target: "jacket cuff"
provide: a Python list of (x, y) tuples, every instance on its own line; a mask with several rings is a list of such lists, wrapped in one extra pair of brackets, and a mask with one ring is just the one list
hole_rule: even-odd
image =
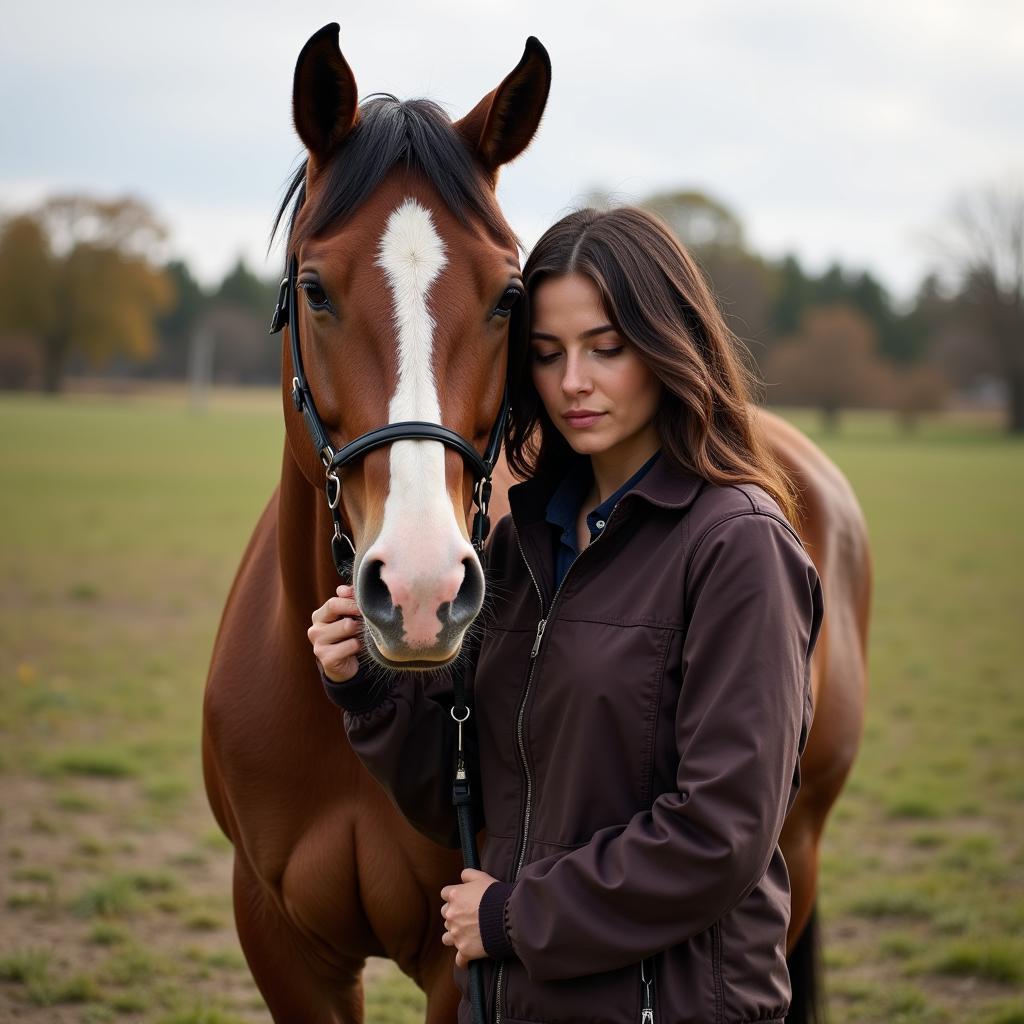
[(508, 936), (507, 923), (507, 903), (515, 883), (495, 881), (484, 892), (478, 911), (480, 933), (484, 949), (488, 956), (497, 960), (516, 957), (515, 950)]
[(315, 659), (318, 671), (327, 696), (336, 706), (352, 713), (361, 713), (369, 710), (383, 702), (388, 693), (388, 689), (385, 677), (380, 673), (376, 673), (375, 678), (371, 678), (365, 664), (360, 662), (357, 672), (352, 678), (343, 682), (335, 682), (326, 676), (319, 659)]

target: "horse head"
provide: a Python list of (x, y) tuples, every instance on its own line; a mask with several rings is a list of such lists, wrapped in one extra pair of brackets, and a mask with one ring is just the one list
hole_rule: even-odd
[(385, 424), (412, 421), (445, 426), (482, 453), (503, 410), (510, 309), (522, 296), (517, 240), (494, 198), (499, 169), (528, 146), (539, 124), (550, 86), (550, 66), (545, 48), (531, 36), (519, 64), (465, 116), (454, 123), (435, 103), (376, 94), (359, 103), (355, 79), (338, 45), (338, 25), (330, 24), (311, 37), (297, 59), (292, 114), (308, 156), (291, 183), (276, 221), (292, 202), (286, 257), (293, 278), (289, 331), (297, 333), (300, 369), (286, 350), (283, 369), (287, 449), (312, 487), (321, 488), (333, 469), (340, 496), (338, 511), (353, 539), (352, 581), (365, 626), (365, 645), (372, 658), (394, 669), (445, 665), (457, 656), (467, 630), (484, 605), (484, 572), (466, 526), (476, 478), (470, 460), (449, 443), (423, 437), (388, 440), (334, 467), (309, 439), (309, 413), (292, 387), (304, 373), (331, 454)]

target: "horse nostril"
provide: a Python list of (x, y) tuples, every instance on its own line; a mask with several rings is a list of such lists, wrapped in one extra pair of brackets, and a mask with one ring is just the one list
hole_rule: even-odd
[(483, 576), (479, 563), (476, 558), (467, 557), (462, 560), (464, 567), (464, 579), (455, 598), (450, 604), (448, 610), (448, 622), (451, 626), (461, 629), (468, 625), (479, 612), (483, 599)]
[(385, 628), (394, 623), (398, 612), (393, 603), (389, 589), (382, 577), (383, 561), (375, 559), (363, 565), (359, 574), (358, 586), (359, 590), (358, 603), (363, 612), (362, 614), (380, 628)]

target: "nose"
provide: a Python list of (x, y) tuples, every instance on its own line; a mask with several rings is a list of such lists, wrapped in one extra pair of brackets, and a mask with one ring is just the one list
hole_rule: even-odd
[(561, 382), (562, 391), (568, 396), (589, 392), (592, 388), (590, 376), (582, 355), (569, 351), (566, 356), (564, 373)]
[(356, 582), (358, 603), (381, 654), (392, 661), (443, 660), (452, 655), (465, 631), (482, 607), (484, 588), (483, 573), (472, 546), (460, 539), (446, 559), (437, 550), (409, 548), (392, 550), (387, 543), (376, 543), (367, 551)]

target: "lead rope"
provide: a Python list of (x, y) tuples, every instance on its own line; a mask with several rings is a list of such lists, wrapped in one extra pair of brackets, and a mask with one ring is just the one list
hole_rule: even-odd
[[(454, 682), (454, 702), (450, 713), (457, 725), (457, 746), (455, 770), (452, 792), (452, 802), (456, 809), (464, 866), (479, 870), (480, 865), (476, 844), (476, 830), (473, 823), (471, 786), (469, 776), (467, 751), (464, 745), (463, 726), (469, 719), (471, 712), (466, 700), (467, 681), (472, 660), (467, 657), (462, 674), (457, 676)], [(472, 959), (469, 964), (469, 985), (473, 1024), (485, 1024), (485, 1009), (483, 967), (482, 959)]]
[[(461, 674), (456, 675), (454, 682), (454, 699), (451, 714), (457, 725), (457, 743), (455, 769), (452, 792), (452, 802), (456, 809), (460, 839), (465, 867), (481, 869), (476, 844), (476, 829), (473, 821), (472, 794), (469, 773), (467, 747), (464, 743), (463, 725), (470, 719), (471, 711), (467, 702), (468, 680), (472, 658), (467, 657)], [(491, 492), (491, 481), (489, 477), (478, 481), (474, 489), (474, 500), (477, 505), (472, 531), (474, 547), (485, 570), (484, 543), (489, 532), (488, 504)], [(485, 1024), (485, 1004), (482, 959), (473, 959), (469, 965), (469, 988), (473, 1024)]]

